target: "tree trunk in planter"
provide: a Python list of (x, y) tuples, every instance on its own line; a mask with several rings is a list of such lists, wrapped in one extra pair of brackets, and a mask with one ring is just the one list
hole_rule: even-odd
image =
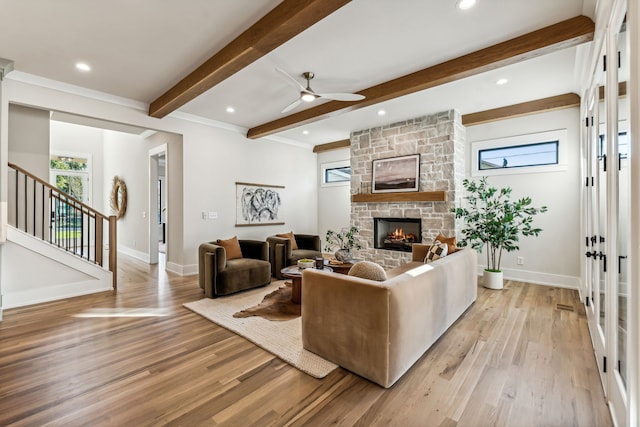
[(485, 288), (494, 289), (503, 289), (503, 272), (501, 271), (497, 272), (485, 270), (484, 269), (483, 284)]

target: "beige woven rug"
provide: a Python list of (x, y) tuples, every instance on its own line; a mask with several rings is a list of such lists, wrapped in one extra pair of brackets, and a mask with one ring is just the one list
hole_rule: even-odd
[(233, 314), (248, 307), (251, 307), (260, 303), (265, 295), (284, 285), (284, 281), (274, 281), (268, 286), (243, 292), (229, 296), (212, 299), (205, 298), (201, 300), (184, 304), (185, 307), (213, 322), (242, 336), (300, 370), (316, 378), (323, 378), (333, 371), (338, 366), (302, 348), (301, 329), (301, 317), (285, 321), (270, 321), (258, 316), (242, 318), (234, 318)]

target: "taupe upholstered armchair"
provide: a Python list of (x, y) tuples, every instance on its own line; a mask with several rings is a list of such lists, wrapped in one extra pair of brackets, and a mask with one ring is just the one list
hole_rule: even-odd
[(239, 240), (240, 247), (242, 252), (242, 258), (227, 259), (226, 250), (215, 242), (204, 243), (199, 246), (199, 283), (207, 298), (213, 298), (269, 284), (271, 280), (271, 267), (269, 261), (269, 252), (267, 243), (263, 241), (249, 240)]
[(284, 279), (281, 270), (285, 267), (296, 264), (299, 259), (306, 258), (313, 259), (322, 255), (321, 250), (321, 242), (318, 235), (300, 234), (294, 234), (295, 240), (297, 244), (297, 249), (293, 248), (292, 241), (288, 238), (276, 236), (271, 236), (266, 239), (269, 245), (269, 257), (271, 264), (271, 274), (278, 279)]

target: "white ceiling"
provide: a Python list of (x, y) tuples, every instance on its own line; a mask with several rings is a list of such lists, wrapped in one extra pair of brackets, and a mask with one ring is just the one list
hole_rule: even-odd
[[(480, 0), (474, 9), (462, 12), (455, 8), (455, 0), (354, 0), (262, 58), (182, 107), (177, 111), (246, 129), (283, 117), (280, 111), (298, 97), (298, 90), (274, 69), (278, 66), (296, 77), (306, 70), (316, 72), (311, 86), (318, 92), (354, 92), (567, 19), (583, 14), (593, 18), (595, 0)], [(179, 2), (168, 0), (63, 0), (0, 0), (0, 57), (15, 61), (15, 68), (23, 79), (38, 76), (148, 104), (281, 2), (277, 0), (186, 0)], [(313, 145), (348, 138), (349, 132), (453, 108), (464, 114), (579, 90), (578, 81), (582, 46), (558, 52), (304, 126), (279, 133), (274, 137)], [(90, 73), (78, 72), (73, 65), (82, 60), (93, 66)], [(496, 87), (495, 82), (500, 77), (509, 78), (509, 84)], [(233, 115), (224, 110), (231, 105), (237, 110)], [(381, 107), (388, 113), (382, 117), (376, 114)]]

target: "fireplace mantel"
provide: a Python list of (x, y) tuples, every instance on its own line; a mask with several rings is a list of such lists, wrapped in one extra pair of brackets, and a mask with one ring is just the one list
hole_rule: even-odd
[(437, 201), (446, 201), (446, 191), (430, 191), (428, 192), (403, 192), (383, 193), (361, 194), (356, 194), (352, 195), (352, 202), (418, 202), (423, 201), (428, 202)]

